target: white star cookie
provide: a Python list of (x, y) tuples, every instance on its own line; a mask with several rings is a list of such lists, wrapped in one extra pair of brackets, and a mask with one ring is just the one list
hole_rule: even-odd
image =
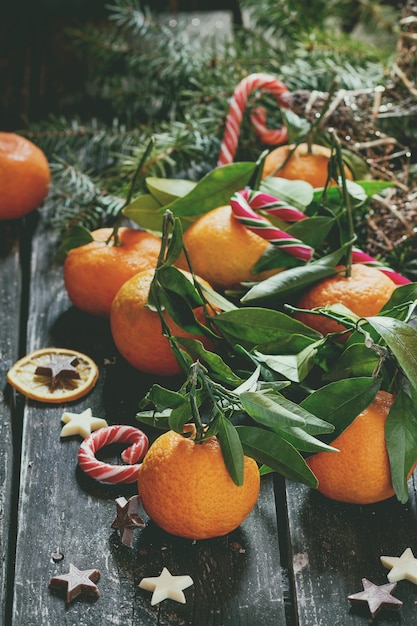
[(61, 431), (60, 436), (64, 437), (80, 434), (84, 439), (90, 436), (92, 432), (100, 428), (109, 426), (106, 420), (92, 416), (92, 412), (90, 408), (88, 408), (80, 414), (77, 414), (68, 412), (64, 412), (61, 419), (65, 424)]
[(187, 575), (179, 576), (175, 576), (171, 575), (167, 568), (164, 567), (159, 577), (155, 577), (143, 578), (139, 585), (139, 587), (153, 592), (151, 604), (154, 605), (166, 599), (171, 599), (184, 604), (186, 601), (183, 590), (194, 584), (191, 577)]
[(417, 585), (417, 559), (415, 558), (411, 549), (407, 548), (400, 557), (381, 556), (380, 559), (382, 564), (390, 570), (387, 577), (390, 582), (396, 582), (402, 580), (408, 580)]

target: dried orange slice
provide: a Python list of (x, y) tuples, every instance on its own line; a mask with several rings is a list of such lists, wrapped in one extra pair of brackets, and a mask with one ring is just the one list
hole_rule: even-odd
[(60, 348), (46, 348), (34, 351), (17, 361), (9, 370), (7, 374), (8, 383), (29, 398), (43, 402), (58, 403), (76, 400), (89, 392), (96, 383), (98, 376), (98, 368), (95, 362), (88, 356), (75, 350)]

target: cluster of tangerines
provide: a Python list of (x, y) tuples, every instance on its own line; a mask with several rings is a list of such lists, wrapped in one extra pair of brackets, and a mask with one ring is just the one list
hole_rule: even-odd
[[(163, 332), (159, 313), (148, 306), (149, 291), (161, 251), (161, 237), (143, 230), (123, 226), (116, 229), (102, 228), (92, 232), (92, 241), (69, 251), (64, 264), (64, 281), (70, 299), (75, 306), (90, 314), (108, 318), (115, 343), (121, 355), (138, 370), (154, 375), (171, 376), (181, 371)], [(245, 457), (245, 483), (240, 488), (233, 483), (224, 465), (217, 439), (203, 445), (194, 445), (193, 440), (170, 432), (158, 439), (148, 453), (139, 476), (139, 489), (149, 514), (165, 529), (176, 534), (198, 538), (224, 534), (238, 526), (255, 504), (259, 491), (259, 474), (255, 460)], [(340, 453), (319, 452), (309, 457), (308, 463), (319, 481), (319, 491), (333, 499), (356, 503), (372, 503), (394, 495), (383, 427), (394, 398), (391, 394), (380, 391), (375, 399), (333, 443)], [(230, 206), (220, 206), (199, 217), (184, 233), (184, 242), (193, 270), (198, 278), (220, 291), (232, 289), (246, 281), (262, 280), (267, 274), (253, 275), (250, 270), (269, 245), (266, 241), (246, 228), (234, 218)], [(357, 264), (348, 277), (341, 273), (319, 282), (302, 297), (298, 307), (305, 309), (341, 303), (359, 316), (376, 315), (388, 300), (396, 285), (377, 269)], [(318, 189), (326, 184), (330, 151), (322, 147), (301, 145), (290, 154), (287, 145), (270, 152), (265, 162), (263, 177), (276, 174), (283, 178), (305, 180)], [(300, 320), (324, 334), (341, 329), (327, 317), (299, 313)], [(21, 216), (30, 210), (26, 201), (17, 209), (12, 196), (6, 205), (0, 205), (0, 215), (5, 219)], [(190, 478), (205, 481), (205, 499), (193, 504), (188, 485), (182, 484)], [(49, 179), (44, 172), (39, 181), (39, 195), (33, 196), (32, 209), (45, 197)], [(177, 325), (164, 310), (164, 319), (173, 336), (192, 336)], [(175, 499), (171, 470), (159, 472), (161, 465), (169, 463), (175, 470)], [(16, 184), (16, 197), (21, 198), (22, 188), (37, 187), (31, 180), (24, 185)], [(205, 323), (202, 307), (193, 311), (200, 322)], [(0, 183), (10, 170), (0, 164)], [(213, 517), (213, 505), (216, 501), (223, 513)], [(155, 490), (154, 473), (158, 472), (158, 490)], [(33, 162), (43, 161), (35, 150)], [(0, 153), (4, 146), (4, 137), (0, 136)], [(199, 336), (200, 340), (209, 347), (207, 338)], [(183, 258), (179, 269), (187, 269)], [(346, 178), (353, 177), (346, 168)]]

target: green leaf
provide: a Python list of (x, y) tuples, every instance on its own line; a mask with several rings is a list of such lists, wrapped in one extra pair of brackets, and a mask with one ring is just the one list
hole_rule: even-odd
[(185, 348), (188, 353), (192, 355), (193, 359), (201, 361), (207, 368), (211, 376), (216, 380), (225, 384), (234, 386), (239, 385), (243, 380), (233, 372), (233, 371), (223, 360), (217, 353), (206, 350), (200, 340), (182, 337), (177, 337), (177, 341)]
[(207, 330), (205, 326), (201, 324), (194, 316), (193, 310), (185, 299), (174, 291), (167, 291), (159, 287), (158, 292), (158, 297), (160, 303), (172, 319), (180, 328), (192, 334), (200, 336)]
[(56, 259), (61, 262), (64, 261), (66, 256), (71, 249), (87, 244), (94, 240), (90, 230), (81, 225), (74, 225), (71, 229), (65, 236), (58, 249), (56, 253)]
[(290, 205), (302, 211), (312, 202), (314, 194), (312, 185), (304, 181), (298, 180), (297, 181), (285, 179), (280, 177), (271, 176), (266, 178), (261, 182), (260, 191), (274, 196), (286, 202)]
[(346, 246), (343, 247), (334, 252), (306, 265), (288, 269), (254, 285), (241, 299), (241, 303), (256, 303), (266, 305), (280, 301), (287, 296), (304, 290), (311, 285), (327, 277), (337, 274), (335, 267), (346, 252)]
[(297, 354), (279, 354), (275, 355), (264, 354), (258, 351), (253, 352), (257, 358), (267, 365), (268, 367), (286, 377), (293, 382), (300, 382), (304, 380), (315, 364), (315, 357), (317, 353), (318, 345), (322, 344), (322, 340), (307, 346)]
[(381, 316), (371, 317), (366, 318), (372, 327), (376, 330), (386, 343), (396, 358), (399, 364), (412, 386), (417, 390), (417, 330), (403, 321), (388, 317)]
[(186, 195), (198, 184), (194, 181), (186, 179), (175, 179), (151, 177), (147, 177), (145, 180), (146, 185), (153, 197), (158, 201), (160, 205), (164, 206), (178, 198)]
[(228, 340), (231, 344), (238, 343), (249, 349), (256, 347), (273, 345), (275, 350), (284, 353), (296, 353), (322, 337), (321, 334), (288, 315), (275, 310), (255, 307), (244, 307), (244, 308), (227, 311), (218, 315), (213, 319), (213, 323)]
[(262, 463), (291, 480), (303, 483), (312, 488), (316, 488), (319, 483), (300, 453), (290, 444), (276, 433), (256, 427), (246, 426), (237, 426), (236, 428), (245, 454), (255, 459), (258, 463)]
[(163, 208), (171, 210), (174, 215), (179, 217), (186, 216), (191, 216), (196, 217), (220, 206), (228, 205), (231, 197), (235, 192), (241, 190), (247, 185), (257, 166), (255, 162), (240, 162), (226, 165), (216, 168), (203, 177), (191, 191), (181, 198), (178, 198)]
[(333, 363), (329, 372), (324, 375), (323, 380), (332, 381), (352, 377), (371, 377), (378, 362), (378, 357), (376, 353), (362, 344), (356, 343), (347, 346), (340, 357)]
[(234, 483), (239, 486), (242, 486), (244, 482), (244, 454), (241, 442), (235, 427), (233, 425), (227, 418), (220, 414), (218, 421), (218, 436), (224, 460), (229, 473)]
[(184, 401), (184, 396), (177, 392), (167, 389), (163, 387), (158, 384), (153, 384), (151, 388), (148, 392), (145, 397), (140, 404), (140, 407), (145, 406), (151, 403), (157, 406), (176, 408), (180, 406)]
[(172, 231), (164, 263), (166, 265), (173, 265), (179, 258), (183, 250), (183, 244), (182, 227), (181, 223), (179, 219), (175, 219), (174, 222)]
[(175, 267), (168, 265), (157, 269), (156, 278), (159, 285), (163, 288), (165, 292), (176, 294), (188, 304), (191, 309), (203, 305), (203, 301), (200, 296), (193, 283), (184, 273)]
[(162, 411), (156, 411), (150, 410), (142, 411), (136, 414), (136, 418), (139, 422), (151, 427), (156, 428), (162, 430), (169, 430), (169, 425), (168, 420), (171, 414), (171, 409), (165, 409)]
[(391, 408), (386, 422), (385, 431), (386, 442), (390, 461), (392, 483), (398, 499), (400, 502), (404, 503), (408, 500), (407, 477), (417, 458), (417, 407), (411, 398), (404, 390), (400, 390)]
[(276, 432), (298, 450), (312, 453), (320, 451), (336, 452), (337, 448), (330, 446), (311, 435), (301, 428), (297, 427), (291, 427), (287, 429), (276, 429)]
[(237, 307), (223, 296), (209, 287), (205, 284), (201, 283), (200, 286), (203, 293), (208, 302), (213, 305), (217, 307), (223, 311), (237, 310)]
[(184, 429), (184, 425), (188, 422), (192, 420), (192, 413), (190, 403), (187, 399), (183, 399), (183, 403), (172, 410), (171, 414), (169, 418), (169, 425), (170, 429), (178, 433), (182, 434)]
[(151, 194), (143, 194), (139, 196), (125, 207), (122, 212), (125, 217), (146, 229), (160, 232), (162, 229), (163, 221), (163, 217), (159, 211), (158, 211), (161, 205)]
[(409, 315), (409, 308), (414, 309), (417, 298), (417, 283), (413, 281), (413, 283), (397, 286), (387, 303), (384, 306), (380, 312), (379, 315), (389, 314), (389, 317), (393, 317), (404, 320)]
[(243, 409), (257, 422), (270, 428), (278, 427), (281, 425), (299, 425), (304, 426), (306, 421), (303, 415), (303, 410), (298, 406), (277, 393), (273, 394), (267, 394), (256, 392), (244, 392), (240, 394), (240, 398)]
[(331, 436), (325, 436), (324, 439), (327, 443), (335, 440), (353, 421), (374, 399), (381, 383), (379, 379), (365, 377), (342, 380), (330, 383), (313, 392), (300, 403), (301, 406), (321, 419), (334, 425), (335, 429)]

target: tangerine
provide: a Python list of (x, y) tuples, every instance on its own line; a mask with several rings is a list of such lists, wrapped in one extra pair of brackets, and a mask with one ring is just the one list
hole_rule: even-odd
[(230, 477), (223, 458), (219, 440), (213, 436), (200, 444), (173, 431), (168, 431), (156, 439), (145, 456), (138, 473), (138, 489), (145, 511), (157, 525), (171, 534), (190, 539), (204, 539), (225, 535), (238, 527), (254, 507), (258, 497), (260, 488), (260, 475), (256, 462), (250, 457), (244, 456), (244, 481), (242, 486), (237, 486)]
[(327, 497), (337, 501), (359, 504), (369, 504), (381, 501), (391, 497), (395, 493), (392, 485), (390, 465), (385, 438), (385, 423), (394, 399), (393, 395), (384, 391), (379, 391), (371, 404), (355, 418), (353, 422), (331, 443), (340, 452), (320, 452), (308, 458), (307, 463), (319, 481), (318, 491)]
[[(325, 146), (314, 144), (301, 143), (295, 149), (289, 157), (290, 151), (295, 147), (292, 145), (283, 145), (276, 148), (269, 153), (265, 159), (262, 177), (275, 176), (292, 180), (302, 180), (308, 182), (315, 188), (320, 188), (326, 185), (328, 173), (328, 165), (331, 155), (331, 149)], [(351, 171), (345, 164), (344, 169), (346, 179), (353, 180), (353, 176)]]
[[(196, 274), (207, 280), (215, 289), (222, 290), (238, 288), (242, 282), (262, 280), (280, 270), (267, 271), (256, 274), (251, 273), (251, 269), (268, 247), (268, 242), (249, 230), (234, 217), (231, 207), (227, 205), (214, 209), (199, 217), (184, 233), (184, 244), (190, 258), (191, 265)], [(182, 263), (177, 264), (186, 267)]]
[[(324, 279), (313, 286), (307, 293), (302, 296), (297, 305), (298, 308), (309, 309), (328, 306), (340, 303), (360, 317), (365, 317), (377, 315), (389, 299), (396, 287), (394, 282), (377, 268), (358, 263), (352, 265), (351, 274), (348, 278), (343, 274), (338, 274)], [(335, 321), (321, 315), (303, 313), (295, 313), (296, 318), (300, 321), (325, 335), (329, 333), (345, 331), (345, 327)]]
[[(162, 333), (161, 321), (158, 312), (147, 307), (150, 287), (154, 274), (154, 269), (147, 269), (130, 278), (120, 289), (115, 297), (111, 308), (110, 321), (112, 335), (117, 348), (122, 356), (134, 367), (143, 372), (156, 375), (171, 376), (181, 373), (181, 369), (175, 357), (168, 340)], [(200, 340), (207, 349), (212, 349), (212, 343), (208, 338), (201, 335), (193, 335), (178, 326), (164, 310), (163, 316), (173, 336), (194, 338)], [(205, 323), (204, 311), (203, 307), (196, 307), (194, 314), (200, 323)], [(191, 281), (193, 279), (189, 273), (184, 272)]]
[(23, 217), (38, 207), (45, 199), (48, 193), (51, 179), (51, 175), (47, 158), (42, 150), (31, 141), (17, 134), (9, 132), (0, 132), (0, 219), (3, 220)]
[(155, 235), (143, 230), (121, 227), (118, 231), (118, 244), (109, 241), (113, 232), (113, 228), (101, 228), (92, 232), (94, 241), (70, 250), (64, 262), (64, 282), (70, 300), (77, 308), (90, 314), (102, 317), (109, 317), (112, 302), (120, 287), (132, 276), (143, 270), (156, 267), (162, 240)]

